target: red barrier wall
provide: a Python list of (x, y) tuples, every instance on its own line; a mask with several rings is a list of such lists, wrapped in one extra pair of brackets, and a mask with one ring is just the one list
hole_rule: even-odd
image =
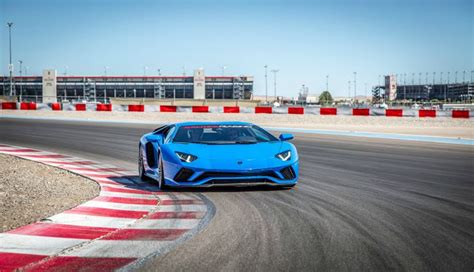
[(224, 106), (224, 113), (240, 113), (240, 107), (236, 106)]
[(36, 103), (32, 102), (21, 102), (20, 105), (20, 109), (23, 110), (36, 110)]
[(386, 117), (387, 116), (396, 117), (403, 117), (403, 110), (401, 109), (387, 109), (385, 112)]
[(76, 111), (86, 111), (86, 104), (75, 104)]
[(160, 105), (160, 112), (175, 112), (177, 111), (177, 107), (176, 106), (164, 105)]
[(128, 111), (131, 112), (144, 112), (144, 105), (128, 105)]
[(453, 110), (452, 113), (452, 117), (455, 118), (469, 118), (469, 110)]
[(96, 107), (96, 111), (112, 111), (112, 104), (97, 104)]
[(271, 114), (272, 112), (272, 107), (255, 107), (255, 113)]
[(436, 110), (419, 110), (419, 117), (436, 117)]
[(369, 116), (370, 112), (370, 109), (353, 109), (352, 111), (352, 115), (355, 116)]
[(209, 110), (208, 106), (192, 106), (192, 112), (205, 113), (209, 112)]
[(288, 110), (288, 114), (304, 114), (304, 108), (302, 107), (289, 107)]
[(2, 109), (7, 110), (16, 110), (17, 108), (17, 103), (15, 102), (2, 102)]
[(320, 115), (337, 115), (337, 108), (320, 108)]
[(61, 103), (52, 103), (51, 106), (52, 110), (55, 111), (61, 111), (62, 106)]

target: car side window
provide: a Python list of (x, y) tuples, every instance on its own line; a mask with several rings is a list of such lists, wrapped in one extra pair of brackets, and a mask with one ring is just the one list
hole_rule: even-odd
[(162, 135), (166, 138), (164, 138), (164, 143), (168, 143), (170, 140), (171, 134), (172, 136), (176, 128), (174, 126), (172, 127), (165, 133)]

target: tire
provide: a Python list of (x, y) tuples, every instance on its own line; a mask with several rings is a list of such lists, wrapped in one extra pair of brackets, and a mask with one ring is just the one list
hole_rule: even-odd
[(159, 189), (161, 189), (162, 190), (167, 188), (166, 184), (165, 183), (164, 177), (163, 164), (162, 159), (160, 154), (159, 163), (159, 179), (157, 181)]
[(143, 163), (143, 152), (140, 144), (139, 148), (138, 165), (138, 170), (139, 178), (143, 181), (150, 182), (151, 180), (152, 179), (145, 175), (145, 171)]

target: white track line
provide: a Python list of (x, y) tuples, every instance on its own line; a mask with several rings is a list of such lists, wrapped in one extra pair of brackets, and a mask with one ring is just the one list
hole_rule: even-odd
[(190, 229), (196, 227), (201, 219), (143, 219), (139, 220), (135, 219), (121, 218), (88, 215), (67, 213), (63, 213), (61, 214), (55, 215), (49, 218), (52, 222), (50, 223), (73, 225), (91, 227), (114, 228), (124, 228), (126, 227), (132, 229)]
[(129, 258), (134, 257), (138, 258), (140, 257), (144, 257), (157, 251), (171, 244), (174, 241), (132, 241), (122, 240), (118, 241), (104, 240), (97, 240), (92, 243), (85, 245), (78, 249), (66, 254), (61, 256), (95, 257), (99, 257), (118, 258), (122, 257)]
[(0, 252), (17, 253), (29, 254), (46, 255), (53, 255), (58, 253), (62, 251), (67, 248), (89, 241), (90, 240), (63, 238), (49, 237), (35, 236), (15, 234), (4, 233), (0, 233)]
[(158, 206), (149, 205), (127, 204), (109, 202), (97, 201), (92, 200), (87, 202), (80, 205), (80, 206), (102, 208), (113, 209), (129, 211), (150, 211), (157, 208), (157, 211), (174, 212), (182, 211), (185, 212), (205, 212), (208, 208), (204, 205), (180, 205), (182, 206), (168, 205)]

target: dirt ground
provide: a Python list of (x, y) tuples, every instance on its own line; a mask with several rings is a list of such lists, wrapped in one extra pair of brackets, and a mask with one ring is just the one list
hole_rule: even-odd
[(74, 207), (98, 195), (100, 190), (98, 184), (93, 181), (60, 169), (35, 162), (22, 159), (8, 155), (0, 154), (0, 232), (4, 232), (42, 219), (53, 215)]

